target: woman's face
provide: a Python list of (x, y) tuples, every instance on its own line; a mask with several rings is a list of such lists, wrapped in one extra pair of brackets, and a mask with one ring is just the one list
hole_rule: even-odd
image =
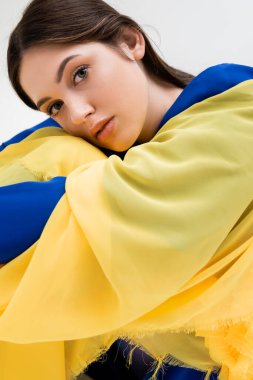
[(124, 44), (127, 57), (107, 45), (95, 42), (81, 44), (57, 46), (36, 47), (28, 49), (22, 59), (20, 74), (21, 85), (24, 90), (37, 106), (39, 110), (46, 113), (53, 118), (70, 134), (82, 137), (94, 145), (117, 151), (125, 151), (137, 141), (142, 142), (142, 135), (147, 127), (147, 115), (149, 107), (148, 80), (141, 62), (145, 49), (140, 45), (138, 49), (130, 48)]

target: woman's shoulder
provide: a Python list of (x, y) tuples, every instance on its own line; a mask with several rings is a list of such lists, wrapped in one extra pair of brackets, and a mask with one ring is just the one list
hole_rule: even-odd
[(253, 79), (253, 67), (234, 63), (222, 63), (209, 67), (202, 71), (199, 75), (195, 77), (194, 81), (204, 81), (211, 82), (217, 86), (231, 87), (238, 84), (243, 81)]
[(224, 63), (209, 67), (196, 76), (186, 87), (169, 110), (166, 113), (160, 123), (158, 130), (170, 119), (175, 116), (184, 111), (193, 105), (228, 90), (242, 82), (248, 80), (253, 79), (253, 67), (231, 63)]

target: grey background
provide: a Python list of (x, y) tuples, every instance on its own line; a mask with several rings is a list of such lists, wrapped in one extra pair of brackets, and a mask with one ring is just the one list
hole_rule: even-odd
[[(253, 33), (252, 26), (253, 0), (208, 0), (113, 0), (115, 1), (107, 1), (120, 11), (134, 18), (145, 30), (152, 39), (160, 52), (169, 64), (183, 70), (196, 74), (209, 66), (224, 62), (232, 62), (253, 66)], [(4, 141), (20, 131), (32, 126), (46, 118), (44, 114), (31, 110), (20, 101), (9, 84), (6, 67), (6, 53), (8, 38), (11, 31), (20, 17), (22, 11), (29, 1), (25, 0), (0, 0), (0, 112), (1, 116), (0, 129), (0, 141)]]

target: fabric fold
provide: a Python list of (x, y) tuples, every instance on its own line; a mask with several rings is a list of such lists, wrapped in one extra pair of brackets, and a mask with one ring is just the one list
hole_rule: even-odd
[[(204, 371), (221, 369), (220, 379), (235, 380), (240, 368), (240, 379), (249, 380), (252, 376), (252, 356), (246, 354), (251, 344), (251, 331), (253, 307), (252, 286), (253, 264), (253, 215), (252, 208), (253, 182), (253, 142), (252, 125), (253, 107), (252, 102), (253, 80), (248, 80), (226, 91), (196, 104), (168, 121), (150, 142), (130, 149), (123, 160), (113, 155), (105, 160), (100, 155), (95, 162), (74, 162), (67, 175), (66, 191), (54, 209), (37, 243), (0, 269), (1, 304), (0, 331), (1, 344), (53, 344), (64, 341), (67, 379), (72, 379), (107, 349), (119, 337), (128, 339), (153, 356), (158, 365), (172, 356), (177, 364), (181, 362)], [(192, 340), (179, 359), (175, 348)], [(199, 360), (191, 354), (195, 344), (202, 353)], [(236, 347), (231, 346), (230, 336), (236, 337), (233, 341)], [(57, 350), (63, 350), (60, 343)]]

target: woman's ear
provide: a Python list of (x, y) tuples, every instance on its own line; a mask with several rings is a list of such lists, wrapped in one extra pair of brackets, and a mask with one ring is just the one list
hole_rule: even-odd
[(121, 33), (119, 45), (122, 50), (129, 59), (138, 61), (142, 59), (144, 57), (145, 51), (145, 41), (143, 35), (137, 30), (133, 28), (127, 27), (125, 27), (122, 31)]

